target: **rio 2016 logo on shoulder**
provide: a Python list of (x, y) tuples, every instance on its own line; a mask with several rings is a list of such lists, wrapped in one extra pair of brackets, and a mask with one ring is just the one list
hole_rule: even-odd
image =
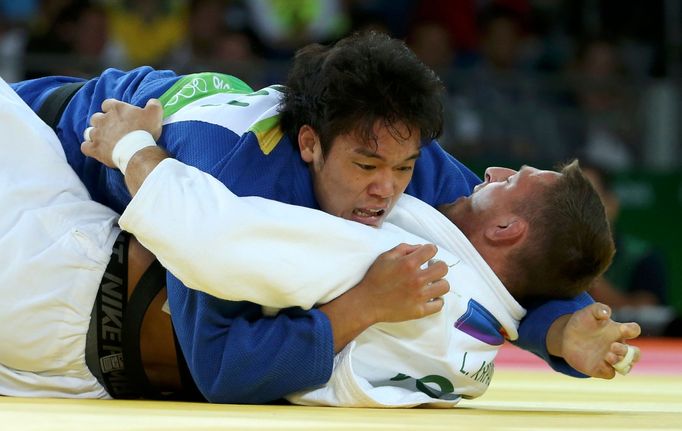
[(181, 78), (159, 98), (164, 110), (164, 118), (168, 117), (194, 101), (215, 94), (223, 93), (240, 94), (248, 94), (253, 92), (253, 89), (241, 80), (231, 75), (208, 72), (186, 75)]

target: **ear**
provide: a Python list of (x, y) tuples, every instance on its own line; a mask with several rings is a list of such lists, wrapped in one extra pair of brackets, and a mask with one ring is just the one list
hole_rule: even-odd
[(322, 151), (318, 135), (312, 127), (308, 125), (304, 125), (299, 129), (298, 138), (298, 144), (301, 157), (306, 163), (310, 163), (314, 160), (316, 152)]
[(524, 219), (517, 216), (511, 216), (507, 218), (499, 220), (497, 223), (489, 227), (485, 231), (485, 235), (487, 240), (494, 244), (505, 245), (513, 245), (519, 243), (524, 239), (528, 230), (528, 222)]

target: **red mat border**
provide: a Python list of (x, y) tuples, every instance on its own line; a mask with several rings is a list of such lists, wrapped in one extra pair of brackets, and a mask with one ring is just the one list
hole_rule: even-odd
[[(632, 373), (682, 374), (682, 339), (666, 338), (642, 338), (629, 343), (640, 348), (641, 354), (640, 361), (633, 369)], [(505, 342), (495, 361), (496, 368), (501, 369), (509, 368), (539, 370), (549, 370), (548, 366), (540, 359), (534, 355)]]

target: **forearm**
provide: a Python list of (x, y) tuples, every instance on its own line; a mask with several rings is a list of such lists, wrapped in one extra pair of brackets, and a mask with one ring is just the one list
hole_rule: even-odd
[(365, 313), (358, 313), (358, 310), (362, 310), (366, 306), (356, 294), (357, 290), (351, 290), (335, 300), (324, 305), (318, 308), (327, 316), (331, 324), (334, 343), (334, 353), (338, 353), (349, 343), (375, 322), (369, 311)]
[(149, 146), (138, 151), (134, 154), (128, 163), (125, 176), (125, 182), (131, 196), (135, 196), (145, 180), (158, 165), (169, 156), (161, 147), (155, 146)]

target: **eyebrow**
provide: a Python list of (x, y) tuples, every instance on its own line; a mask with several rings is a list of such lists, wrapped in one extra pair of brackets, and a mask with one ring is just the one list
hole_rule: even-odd
[[(379, 159), (385, 161), (385, 158), (381, 156), (374, 151), (373, 151), (368, 148), (364, 147), (360, 147), (354, 150), (358, 154), (370, 158), (374, 158)], [(404, 159), (404, 162), (415, 160), (419, 158), (421, 154), (421, 150), (417, 150), (416, 152)]]

